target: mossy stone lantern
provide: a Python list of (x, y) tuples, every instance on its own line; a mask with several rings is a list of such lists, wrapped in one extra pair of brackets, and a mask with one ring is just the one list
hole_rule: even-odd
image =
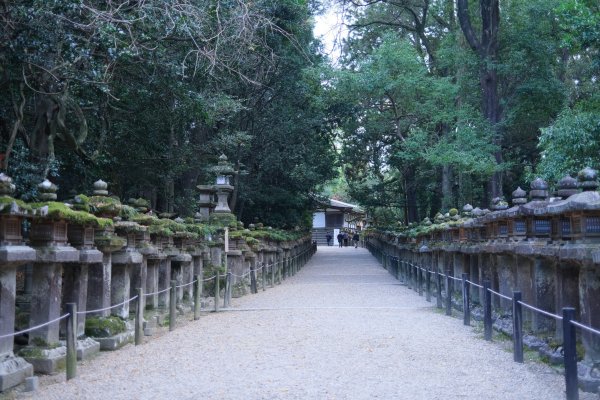
[[(526, 219), (518, 212), (516, 212), (514, 218), (509, 220), (510, 229), (510, 233), (513, 239), (521, 239), (526, 238), (527, 232), (527, 226)], [(512, 193), (512, 200), (513, 208), (518, 208), (523, 205), (527, 203), (527, 192), (520, 187), (519, 187), (514, 191)]]
[(217, 173), (215, 188), (217, 193), (217, 204), (214, 210), (214, 213), (231, 213), (231, 209), (229, 208), (228, 199), (230, 193), (233, 192), (234, 187), (230, 183), (230, 178), (234, 173), (234, 171), (226, 156), (224, 154), (219, 157), (218, 165), (214, 168)]
[(600, 237), (600, 210), (596, 209), (597, 199), (598, 195), (596, 191), (599, 185), (598, 180), (598, 171), (588, 167), (578, 172), (579, 187), (584, 191), (571, 198), (577, 201), (574, 205), (575, 210), (571, 215), (572, 238), (598, 241)]

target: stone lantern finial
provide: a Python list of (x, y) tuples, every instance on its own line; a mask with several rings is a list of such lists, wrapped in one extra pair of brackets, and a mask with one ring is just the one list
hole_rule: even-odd
[(545, 201), (548, 197), (548, 185), (546, 181), (539, 177), (532, 181), (530, 187), (531, 188), (530, 192), (530, 196), (532, 201)]
[(557, 195), (563, 199), (565, 199), (579, 192), (577, 182), (577, 180), (569, 175), (567, 175), (561, 179), (558, 184), (558, 191)]
[(525, 190), (524, 190), (519, 186), (516, 190), (512, 192), (512, 202), (513, 206), (521, 205), (527, 203), (527, 194)]
[(586, 167), (578, 173), (579, 186), (581, 187), (583, 191), (595, 191), (599, 185), (597, 179), (598, 175), (598, 171), (589, 167)]
[(94, 182), (93, 186), (94, 188), (93, 194), (96, 196), (108, 196), (108, 192), (107, 190), (108, 184), (102, 180), (100, 178), (98, 181)]
[(0, 173), (0, 195), (5, 196), (12, 196), (16, 188), (14, 184), (12, 182), (12, 178), (7, 175), (3, 173)]
[(38, 197), (41, 201), (53, 201), (57, 199), (56, 193), (58, 189), (56, 185), (50, 182), (50, 181), (46, 179), (37, 186), (39, 192)]
[(508, 208), (508, 204), (504, 198), (500, 196), (501, 197), (497, 197), (492, 200), (492, 208), (495, 212), (496, 211), (504, 210)]

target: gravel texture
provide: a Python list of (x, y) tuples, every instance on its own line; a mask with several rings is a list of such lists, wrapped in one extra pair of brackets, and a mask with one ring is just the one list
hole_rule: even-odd
[[(320, 247), (317, 254), (297, 275), (266, 291), (232, 300), (235, 310), (209, 314), (180, 326), (174, 331), (146, 339), (146, 343), (137, 347), (130, 345), (116, 352), (103, 353), (94, 359), (79, 365), (77, 379), (64, 382), (64, 375), (42, 378), (40, 390), (32, 394), (16, 393), (16, 398), (68, 399), (390, 399), (564, 399), (564, 377), (548, 367), (534, 362), (514, 363), (505, 343), (487, 343), (476, 329), (463, 326), (461, 320), (444, 316), (422, 297), (403, 286), (384, 270), (365, 249)], [(581, 399), (598, 399), (597, 395), (582, 394)]]

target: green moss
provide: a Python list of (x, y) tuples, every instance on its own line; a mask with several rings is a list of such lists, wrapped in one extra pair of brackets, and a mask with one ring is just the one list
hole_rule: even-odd
[(94, 242), (95, 246), (99, 248), (120, 248), (124, 247), (127, 243), (126, 239), (119, 237), (115, 235), (105, 235), (103, 236), (95, 237)]
[(93, 213), (98, 214), (109, 214), (114, 216), (119, 215), (122, 205), (118, 199), (112, 197), (98, 196), (93, 196), (89, 198), (90, 209)]
[(85, 331), (85, 335), (92, 337), (110, 337), (126, 331), (126, 326), (125, 321), (118, 317), (114, 316), (107, 317), (90, 317), (86, 318)]
[(152, 225), (155, 220), (158, 220), (158, 218), (154, 216), (145, 214), (138, 214), (134, 216), (129, 220), (131, 221), (139, 223), (139, 224), (148, 226)]
[(43, 358), (44, 354), (42, 348), (38, 347), (25, 347), (19, 351), (19, 356), (26, 358), (34, 359), (35, 358)]
[(148, 228), (144, 226), (134, 222), (128, 221), (124, 222), (117, 222), (115, 225), (115, 230), (119, 232), (130, 233), (139, 233), (144, 232), (148, 230)]
[[(108, 227), (113, 225), (113, 221), (109, 219), (96, 217), (95, 215), (82, 211), (77, 211), (73, 210), (63, 203), (57, 202), (48, 202), (44, 203), (32, 203), (31, 206), (37, 214), (37, 218), (56, 220), (63, 220), (77, 225), (90, 226), (102, 229), (106, 229)], [(47, 207), (46, 215), (42, 216), (40, 214), (40, 209), (43, 207)]]
[(80, 195), (75, 196), (73, 203), (73, 208), (78, 211), (90, 212), (89, 197), (85, 195), (80, 194)]
[(11, 207), (14, 202), (22, 211), (31, 211), (32, 207), (28, 204), (21, 200), (19, 200), (9, 196), (0, 196), (0, 213), (5, 213), (10, 212)]
[(137, 210), (133, 207), (127, 205), (123, 205), (119, 213), (119, 216), (125, 220), (131, 221), (138, 214)]

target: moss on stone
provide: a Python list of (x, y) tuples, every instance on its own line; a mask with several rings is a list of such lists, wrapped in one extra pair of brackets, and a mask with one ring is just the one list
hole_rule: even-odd
[(106, 214), (110, 215), (115, 216), (119, 215), (122, 206), (121, 202), (117, 199), (112, 197), (100, 196), (93, 196), (89, 198), (89, 202), (91, 211), (95, 214), (106, 215)]
[[(32, 203), (31, 206), (32, 207), (36, 218), (56, 220), (64, 220), (73, 224), (85, 226), (91, 226), (96, 228), (105, 229), (113, 224), (112, 220), (105, 218), (99, 218), (92, 214), (82, 211), (72, 210), (70, 207), (63, 203), (57, 202), (47, 202), (43, 203)], [(41, 210), (47, 207), (45, 211)]]
[(114, 316), (110, 316), (108, 317), (90, 317), (86, 318), (85, 330), (85, 334), (90, 337), (95, 337), (99, 338), (106, 337), (110, 337), (126, 331), (126, 326), (125, 321), (118, 317)]
[(13, 203), (15, 203), (19, 208), (22, 211), (28, 212), (32, 210), (31, 206), (23, 201), (14, 198), (9, 196), (0, 196), (0, 213), (6, 213), (10, 212)]

